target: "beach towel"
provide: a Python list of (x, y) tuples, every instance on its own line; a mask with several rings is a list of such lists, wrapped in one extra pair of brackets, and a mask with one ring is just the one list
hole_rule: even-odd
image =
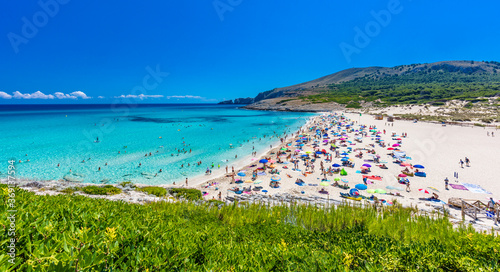
[(453, 189), (462, 190), (468, 190), (466, 187), (460, 184), (449, 184)]
[(375, 180), (381, 181), (382, 179), (382, 177), (378, 176), (371, 176), (363, 175), (363, 179), (364, 178)]
[(463, 184), (468, 190), (472, 192), (477, 193), (491, 194), (491, 192), (489, 192), (484, 189), (479, 185), (466, 183), (463, 183)]

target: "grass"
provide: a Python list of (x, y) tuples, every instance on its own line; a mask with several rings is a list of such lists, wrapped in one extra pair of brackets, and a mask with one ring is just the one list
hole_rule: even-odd
[(167, 194), (167, 190), (165, 188), (159, 187), (150, 186), (148, 187), (144, 187), (136, 188), (137, 191), (140, 191), (145, 192), (149, 194), (154, 195), (157, 197), (162, 197), (166, 195)]
[(59, 191), (66, 194), (72, 194), (80, 190), (78, 187), (68, 187)]
[(177, 198), (183, 198), (189, 200), (195, 201), (196, 200), (201, 200), (202, 198), (202, 196), (201, 191), (195, 189), (177, 188), (173, 188), (169, 190), (169, 193), (176, 197)]
[(102, 187), (91, 185), (93, 186), (86, 186), (81, 188), (82, 191), (87, 194), (92, 195), (113, 195), (120, 194), (122, 190), (118, 188), (111, 185), (106, 185)]
[(124, 181), (118, 184), (123, 187), (127, 187), (127, 186), (131, 188), (135, 188), (136, 186), (130, 181)]
[[(39, 196), (25, 190), (16, 190), (16, 246), (17, 254), (14, 265), (7, 262), (6, 254), (0, 256), (0, 271), (497, 271), (500, 267), (500, 237), (476, 232), (470, 227), (454, 229), (447, 217), (438, 214), (420, 215), (415, 209), (396, 206), (379, 209), (354, 207), (345, 205), (326, 210), (311, 206), (298, 205), (286, 206), (270, 206), (255, 204), (246, 204), (217, 206), (206, 202), (153, 203), (144, 205), (69, 195)], [(0, 205), (0, 224), (8, 226), (7, 205)], [(0, 202), (6, 203), (8, 192), (5, 185), (0, 185)], [(5, 227), (0, 242), (5, 246), (10, 238)]]

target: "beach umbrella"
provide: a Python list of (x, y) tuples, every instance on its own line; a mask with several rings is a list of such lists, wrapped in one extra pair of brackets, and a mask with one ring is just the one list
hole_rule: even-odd
[(414, 165), (413, 167), (415, 168), (424, 169), (425, 167), (421, 165)]
[(335, 167), (339, 167), (342, 166), (336, 163), (331, 166)]
[(399, 147), (401, 145), (397, 144), (393, 144), (392, 147)]
[(327, 182), (321, 182), (320, 185), (325, 186), (329, 186), (331, 185)]
[(258, 180), (254, 181), (254, 184), (258, 184), (262, 183), (262, 180)]
[(347, 157), (345, 157), (340, 160), (342, 161), (347, 161), (350, 159)]
[(262, 159), (258, 162), (263, 163), (264, 163), (264, 164), (268, 162), (268, 160), (266, 159)]
[(359, 196), (359, 192), (358, 189), (353, 188), (353, 189), (350, 190), (349, 193), (351, 196)]
[(253, 183), (253, 181), (251, 180), (246, 180), (245, 183)]
[(369, 164), (363, 164), (363, 166), (368, 167), (368, 168), (373, 167)]
[(360, 169), (365, 170), (369, 168), (365, 166), (361, 166)]
[(338, 177), (334, 178), (334, 181), (340, 181), (340, 179), (341, 178)]
[(430, 192), (425, 189), (417, 189), (420, 191), (425, 193), (426, 194), (430, 194), (428, 193)]
[(349, 154), (345, 152), (344, 152), (340, 155), (344, 156), (348, 156)]
[(397, 138), (396, 140), (403, 140), (401, 138)]
[(377, 192), (373, 189), (367, 189), (366, 192), (370, 194), (373, 194)]
[(391, 148), (387, 148), (387, 150), (394, 150), (394, 148), (390, 147)]
[(237, 175), (242, 177), (247, 175), (243, 172), (239, 172)]
[(281, 179), (279, 176), (273, 175), (271, 178), (272, 181), (280, 181)]
[(270, 163), (275, 163), (277, 161), (270, 159), (272, 160), (269, 160)]
[(385, 194), (388, 192), (382, 189), (376, 189), (375, 192), (381, 194)]
[(307, 154), (311, 154), (313, 152), (309, 151), (304, 152)]
[(367, 188), (368, 187), (364, 184), (359, 184), (355, 185), (355, 188), (359, 190), (366, 190)]
[(426, 187), (437, 192), (439, 192), (439, 190), (434, 187)]
[(302, 157), (308, 157), (310, 155), (305, 154), (303, 155), (300, 156)]
[(345, 179), (341, 179), (342, 182), (346, 183), (350, 182), (349, 181)]
[(267, 193), (269, 191), (267, 190), (262, 190), (262, 192)]
[(301, 142), (301, 140), (297, 140), (294, 142)]
[(402, 173), (397, 176), (399, 177), (406, 177), (408, 176)]
[(404, 167), (405, 166), (411, 166), (411, 164), (406, 162), (402, 162), (404, 163), (399, 164)]

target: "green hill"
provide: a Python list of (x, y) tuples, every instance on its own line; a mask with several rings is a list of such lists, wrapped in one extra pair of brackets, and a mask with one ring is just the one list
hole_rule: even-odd
[(292, 108), (306, 104), (337, 103), (354, 107), (359, 107), (361, 102), (371, 102), (376, 105), (409, 104), (429, 103), (439, 105), (446, 101), (454, 99), (474, 101), (482, 97), (500, 96), (500, 63), (493, 61), (444, 61), (427, 64), (415, 64), (392, 67), (373, 67), (348, 69), (307, 82), (287, 87), (279, 88), (260, 93), (253, 100), (249, 108), (259, 108), (263, 109), (267, 106), (276, 106), (287, 102), (294, 101)]

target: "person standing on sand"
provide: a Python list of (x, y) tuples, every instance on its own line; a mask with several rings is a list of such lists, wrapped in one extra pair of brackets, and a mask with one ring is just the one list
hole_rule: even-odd
[(491, 212), (495, 211), (494, 210), (495, 203), (492, 197), (490, 197), (490, 201), (488, 203), (488, 207), (490, 211)]
[(464, 163), (462, 159), (461, 158), (459, 163), (461, 166), (461, 168), (465, 168), (463, 166)]
[(410, 182), (409, 179), (406, 183), (406, 192), (411, 192), (410, 186)]
[(185, 183), (187, 187), (188, 185), (188, 178), (186, 176), (186, 180)]
[(448, 185), (449, 185), (449, 181), (447, 177), (446, 177), (444, 181), (445, 181), (445, 189), (448, 190), (449, 190)]
[(226, 164), (225, 171), (226, 169), (226, 175), (228, 172), (228, 166)]
[(465, 156), (465, 162), (467, 167), (470, 167), (470, 161), (467, 156), (466, 158)]

